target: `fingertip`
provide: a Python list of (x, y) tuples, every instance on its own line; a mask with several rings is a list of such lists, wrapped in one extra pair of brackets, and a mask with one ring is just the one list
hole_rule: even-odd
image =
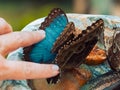
[(45, 31), (44, 30), (40, 30), (38, 31), (37, 31), (43, 40), (44, 37), (45, 39)]
[(53, 76), (57, 76), (55, 75), (59, 74), (59, 66), (57, 65), (52, 65)]
[(52, 65), (52, 70), (57, 71), (59, 70), (59, 66), (57, 65)]
[(7, 33), (12, 32), (12, 28), (10, 24), (9, 24), (2, 18), (0, 18), (0, 34), (4, 34)]
[(37, 31), (33, 31), (35, 39), (37, 42), (43, 40), (45, 37), (45, 31), (44, 30), (41, 30)]
[(8, 26), (7, 28), (9, 29), (8, 32), (12, 32), (13, 30), (12, 26), (8, 23), (7, 22)]

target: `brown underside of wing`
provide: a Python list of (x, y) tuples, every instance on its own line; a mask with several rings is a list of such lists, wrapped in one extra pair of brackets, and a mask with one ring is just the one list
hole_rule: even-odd
[(118, 31), (119, 33), (118, 33), (114, 36), (113, 43), (108, 52), (108, 61), (110, 65), (113, 70), (120, 71), (120, 35), (120, 31)]
[[(75, 25), (71, 25), (69, 22), (69, 26), (68, 24), (65, 29), (61, 35), (55, 43), (54, 48), (53, 46), (54, 50), (54, 51), (58, 51), (58, 53), (53, 63), (57, 64), (60, 68), (60, 73), (59, 75), (48, 79), (48, 82), (51, 83), (56, 83), (66, 69), (75, 67), (79, 67), (79, 66), (85, 59), (93, 48), (97, 42), (101, 33), (103, 33), (104, 23), (102, 19), (101, 21), (101, 19), (97, 21), (90, 26), (88, 26), (86, 30), (83, 30), (82, 33), (75, 35), (77, 34), (72, 32), (76, 30), (71, 30), (76, 28), (70, 28), (74, 26)], [(68, 38), (66, 34), (68, 30), (69, 34)], [(65, 40), (63, 39), (61, 38), (65, 38)], [(69, 32), (70, 30), (72, 33)]]
[(52, 53), (57, 53), (60, 48), (64, 46), (64, 44), (70, 40), (74, 37), (75, 27), (73, 22), (69, 22), (62, 33), (61, 34), (57, 39), (55, 43), (54, 44), (53, 48), (52, 49)]
[(78, 67), (85, 59), (93, 48), (97, 42), (99, 38), (100, 33), (103, 33), (104, 24), (103, 20), (99, 19), (101, 20), (98, 20), (90, 26), (88, 26), (86, 30), (83, 30), (81, 34), (79, 34), (76, 38), (74, 34), (74, 38), (73, 38), (64, 44), (63, 47), (60, 48), (57, 55), (55, 59), (55, 63), (57, 63), (61, 69), (66, 68), (64, 67), (69, 67), (73, 66)]

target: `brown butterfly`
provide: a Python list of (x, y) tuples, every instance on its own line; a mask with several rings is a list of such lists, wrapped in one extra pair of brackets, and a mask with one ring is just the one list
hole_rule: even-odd
[(60, 68), (60, 73), (59, 75), (55, 77), (49, 78), (48, 81), (50, 83), (56, 83), (58, 79), (59, 77), (60, 79), (60, 74), (61, 74), (67, 69), (70, 68), (76, 68), (80, 66), (84, 61), (85, 59), (93, 48), (99, 39), (100, 42), (100, 39), (104, 40), (104, 21), (101, 19), (98, 20), (90, 26), (88, 26), (86, 30), (83, 30), (80, 34), (76, 35), (76, 33), (74, 32), (76, 32), (74, 23), (70, 22), (66, 27), (64, 31), (63, 31), (61, 35), (56, 41), (53, 47), (52, 52), (57, 52), (57, 56), (56, 57), (54, 62), (53, 60), (53, 63), (58, 65)]
[(112, 45), (109, 49), (108, 54), (108, 60), (109, 64), (113, 70), (120, 71), (120, 29), (118, 28), (119, 29), (115, 31), (113, 37), (113, 41)]

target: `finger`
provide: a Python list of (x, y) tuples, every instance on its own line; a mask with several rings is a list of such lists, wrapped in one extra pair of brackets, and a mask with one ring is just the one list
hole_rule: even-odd
[(11, 25), (10, 25), (2, 18), (0, 18), (0, 36), (1, 34), (5, 34), (11, 32), (12, 32), (12, 28)]
[(28, 31), (24, 32), (26, 31), (22, 32), (14, 32), (3, 35), (0, 36), (0, 52), (3, 56), (16, 49), (20, 47), (25, 47), (33, 44), (36, 43), (41, 40), (45, 37), (45, 32), (42, 30), (38, 30), (40, 31), (26, 32)]
[(44, 64), (40, 64), (28, 62), (20, 61), (7, 61), (7, 65), (9, 66), (10, 70), (8, 70), (12, 72), (9, 73), (9, 75), (8, 79), (14, 79), (18, 80), (25, 79), (31, 79), (46, 78), (51, 77), (57, 75), (59, 73), (58, 69), (59, 71), (59, 67), (56, 65), (49, 64), (51, 65)]

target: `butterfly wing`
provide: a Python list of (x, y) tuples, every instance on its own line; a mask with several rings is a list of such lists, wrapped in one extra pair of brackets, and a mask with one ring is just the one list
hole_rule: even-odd
[(53, 44), (56, 40), (58, 36), (59, 38), (60, 33), (64, 30), (65, 27), (68, 22), (68, 20), (65, 13), (60, 8), (57, 8), (53, 9), (50, 13), (45, 19), (43, 23), (41, 23), (41, 27), (40, 25), (39, 29), (45, 30), (46, 34), (46, 38), (40, 42), (38, 42), (38, 43), (31, 46), (25, 47), (24, 50), (24, 60), (29, 61), (35, 62), (38, 63), (50, 63), (53, 59), (54, 61), (54, 59), (56, 55), (56, 53), (51, 53), (51, 50), (53, 46)]
[(116, 71), (120, 71), (120, 29), (118, 30), (116, 30), (113, 37), (113, 41), (112, 45), (109, 49), (108, 52), (108, 59), (107, 59), (111, 68), (112, 69)]
[(90, 26), (88, 26), (86, 30), (83, 30), (81, 34), (80, 33), (77, 37), (71, 38), (73, 39), (69, 41), (62, 47), (61, 48), (58, 52), (58, 53), (55, 59), (56, 62), (62, 70), (62, 68), (64, 69), (65, 67), (69, 67), (73, 66), (78, 67), (85, 59), (93, 48), (94, 46), (100, 38), (105, 38), (100, 36), (105, 36), (101, 34), (104, 34), (104, 23), (102, 19), (101, 21), (101, 19), (97, 21)]
[[(58, 54), (58, 50), (62, 47), (63, 47), (65, 43), (68, 43), (66, 42), (70, 40), (74, 37), (75, 27), (73, 22), (69, 22), (66, 26), (64, 30), (58, 38), (55, 43), (52, 49), (53, 54), (54, 53), (57, 52)], [(57, 83), (60, 77), (60, 74), (57, 75), (57, 76), (50, 78), (47, 79), (47, 81), (50, 85), (50, 83), (55, 83), (53, 84)], [(57, 64), (57, 62), (53, 61), (54, 64)]]
[(74, 37), (75, 27), (73, 22), (69, 22), (66, 26), (64, 30), (58, 38), (54, 44), (53, 49), (52, 47), (52, 52), (55, 53), (59, 52), (58, 51), (63, 45)]
[[(57, 76), (50, 78), (48, 80), (49, 83), (56, 83), (60, 77), (63, 72), (68, 68), (76, 67), (80, 67), (79, 66), (85, 59), (93, 48), (94, 46), (101, 37), (103, 41), (104, 35), (103, 36), (104, 32), (103, 34), (104, 27), (104, 23), (102, 19), (101, 19), (97, 21), (90, 26), (89, 25), (85, 31), (84, 29), (80, 35), (79, 33), (77, 37), (74, 32), (75, 32), (75, 28), (73, 23), (69, 23), (66, 27), (65, 30), (58, 39), (55, 43), (54, 47), (53, 48), (54, 51), (58, 51), (58, 53), (55, 59), (55, 61), (53, 61), (53, 63), (58, 64), (60, 68), (61, 73)], [(61, 49), (57, 50), (57, 48), (58, 47)], [(70, 30), (71, 32), (71, 33), (69, 32)], [(61, 41), (61, 45), (60, 43)], [(68, 33), (70, 34), (67, 34)]]

